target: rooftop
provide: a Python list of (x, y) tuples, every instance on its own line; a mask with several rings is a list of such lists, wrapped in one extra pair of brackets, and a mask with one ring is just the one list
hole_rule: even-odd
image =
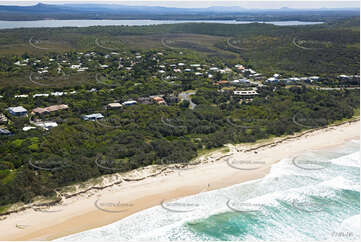
[(20, 106), (16, 107), (9, 107), (8, 110), (12, 112), (17, 113), (27, 112), (27, 111), (24, 107)]

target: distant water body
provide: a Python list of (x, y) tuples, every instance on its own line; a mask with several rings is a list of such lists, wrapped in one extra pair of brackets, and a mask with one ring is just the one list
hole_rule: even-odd
[(172, 241), (176, 240), (215, 241), (317, 241), (324, 240), (341, 241), (360, 240), (360, 141), (352, 141), (341, 147), (320, 151), (309, 151), (294, 159), (285, 159), (274, 165), (268, 175), (260, 179), (217, 190), (202, 193), (177, 200), (173, 205), (187, 205), (185, 212), (176, 212), (166, 209), (162, 206), (157, 206), (137, 213), (112, 224), (58, 239), (60, 241), (91, 241), (98, 240), (107, 241), (141, 240)]
[[(212, 23), (235, 24), (244, 24), (255, 23), (258, 21), (208, 21), (204, 20), (200, 21), (186, 21), (178, 20), (180, 21), (166, 20), (38, 20), (36, 21), (0, 21), (0, 29), (30, 28), (58, 27), (78, 27), (101, 26), (138, 26), (157, 25), (164, 24), (187, 23)], [(281, 26), (309, 25), (320, 24), (324, 22), (312, 22), (290, 21), (276, 21), (272, 22), (261, 22), (263, 23), (276, 25)]]

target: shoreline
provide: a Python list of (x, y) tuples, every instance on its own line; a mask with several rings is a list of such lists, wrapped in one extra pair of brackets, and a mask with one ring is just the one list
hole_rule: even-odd
[[(121, 182), (98, 191), (89, 191), (66, 199), (60, 204), (51, 207), (49, 211), (35, 211), (31, 209), (8, 215), (4, 220), (0, 220), (0, 225), (4, 232), (0, 236), (0, 240), (50, 240), (91, 229), (107, 225), (140, 211), (155, 206), (160, 205), (162, 201), (196, 194), (205, 191), (213, 190), (261, 178), (267, 175), (272, 165), (282, 159), (294, 157), (307, 151), (324, 149), (341, 145), (351, 140), (360, 138), (360, 120), (350, 120), (343, 123), (306, 131), (289, 136), (275, 138), (250, 144), (227, 145), (229, 152), (224, 154), (219, 150), (196, 158), (202, 162), (194, 168), (169, 172), (165, 172), (136, 181), (136, 179)], [(225, 160), (229, 156), (237, 160), (261, 160), (265, 163), (255, 169), (245, 170), (232, 168)], [(98, 201), (128, 204), (128, 208), (120, 212), (107, 212), (96, 206)]]

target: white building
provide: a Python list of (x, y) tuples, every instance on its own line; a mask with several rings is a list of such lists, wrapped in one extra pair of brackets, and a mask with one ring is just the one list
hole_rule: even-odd
[(20, 106), (16, 107), (9, 107), (8, 109), (9, 113), (15, 116), (23, 116), (27, 115), (27, 111), (24, 107)]
[(252, 90), (250, 91), (234, 91), (233, 93), (234, 95), (247, 96), (251, 96), (258, 95), (258, 93), (256, 91)]
[(33, 95), (34, 99), (36, 97), (47, 97), (50, 95), (48, 94), (35, 94)]
[(49, 121), (46, 121), (42, 122), (37, 122), (33, 124), (36, 126), (42, 128), (46, 130), (48, 130), (52, 128), (56, 127), (59, 125), (55, 122)]
[(84, 115), (82, 116), (83, 120), (90, 121), (88, 120), (92, 121), (96, 121), (98, 119), (103, 119), (104, 117), (103, 115), (99, 113), (94, 113), (96, 114)]
[(26, 126), (21, 130), (26, 131), (28, 131), (32, 129), (36, 129), (36, 127), (30, 126)]
[(109, 103), (107, 106), (107, 108), (111, 109), (114, 108), (121, 108), (123, 105), (119, 103)]
[(128, 101), (126, 101), (122, 103), (122, 105), (127, 106), (129, 106), (137, 104), (137, 102), (132, 100)]
[(18, 98), (26, 98), (29, 96), (26, 94), (22, 94), (24, 95), (16, 95), (13, 97)]

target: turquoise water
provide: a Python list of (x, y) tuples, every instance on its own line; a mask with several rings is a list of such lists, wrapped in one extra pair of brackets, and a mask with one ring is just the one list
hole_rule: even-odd
[[(218, 190), (207, 192), (177, 200), (177, 205), (188, 204), (198, 205), (191, 209), (180, 212), (172, 212), (161, 206), (151, 208), (133, 215), (110, 225), (76, 234), (60, 239), (64, 241), (95, 240), (160, 240), (164, 241), (183, 240), (206, 240), (210, 241), (229, 240), (245, 240), (250, 241), (275, 240), (300, 241), (323, 240), (355, 240), (360, 239), (359, 229), (360, 225), (360, 176), (359, 141), (352, 141), (341, 147), (331, 150), (306, 153), (297, 158), (297, 166), (294, 159), (285, 159), (273, 166), (270, 173), (264, 178)], [(313, 167), (312, 162), (318, 165)]]

